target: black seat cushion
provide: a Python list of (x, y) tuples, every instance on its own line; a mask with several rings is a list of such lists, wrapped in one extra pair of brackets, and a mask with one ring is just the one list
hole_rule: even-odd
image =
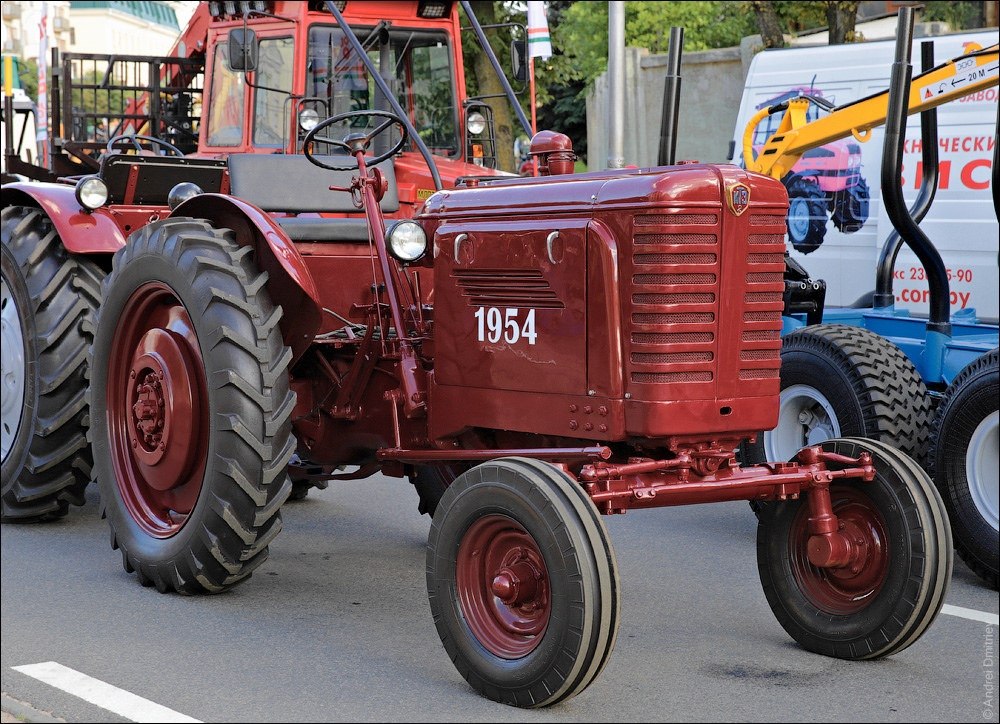
[(290, 217), (274, 219), (292, 241), (357, 242), (367, 242), (369, 238), (367, 220), (363, 218), (311, 218)]

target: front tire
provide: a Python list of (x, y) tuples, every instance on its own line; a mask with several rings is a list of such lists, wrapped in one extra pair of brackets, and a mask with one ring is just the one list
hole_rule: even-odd
[(135, 572), (142, 584), (185, 593), (217, 592), (247, 578), (267, 557), (269, 543), (281, 529), (280, 508), (292, 490), (286, 469), (294, 449), (290, 418), (295, 398), (289, 387), (287, 368), (291, 353), (283, 345), (278, 323), (282, 311), (272, 304), (266, 288), (267, 276), (256, 271), (249, 248), (237, 246), (232, 231), (217, 230), (200, 220), (176, 218), (147, 225), (115, 256), (113, 273), (106, 280), (92, 357), (94, 418), (92, 429), (95, 470), (114, 548), (121, 548), (124, 568)]
[(38, 208), (13, 206), (2, 210), (2, 287), (0, 307), (2, 318), (2, 377), (2, 444), (0, 450), (2, 473), (2, 521), (40, 521), (65, 516), (70, 504), (81, 505), (91, 476), (92, 455), (85, 436), (90, 412), (85, 398), (88, 385), (87, 353), (93, 338), (93, 327), (103, 271), (90, 261), (69, 255), (63, 246), (49, 218)]
[(1000, 426), (998, 399), (1000, 395), (1000, 352), (995, 349), (971, 363), (961, 371), (947, 390), (937, 412), (929, 457), (929, 468), (948, 510), (959, 555), (973, 571), (994, 588), (998, 588), (998, 559), (1000, 555), (1000, 504), (998, 500), (998, 441)]
[(620, 600), (617, 566), (605, 527), (593, 503), (575, 481), (551, 465), (521, 458), (505, 458), (480, 465), (459, 476), (445, 491), (431, 526), (427, 556), (427, 581), (430, 606), (441, 641), (458, 670), (473, 688), (492, 700), (521, 707), (548, 706), (570, 698), (587, 687), (606, 665), (617, 636)]
[(855, 555), (844, 568), (821, 568), (812, 565), (807, 555), (809, 509), (805, 498), (776, 504), (768, 517), (758, 524), (758, 567), (765, 596), (780, 625), (804, 648), (823, 655), (853, 660), (881, 658), (904, 650), (924, 633), (940, 611), (952, 573), (952, 539), (943, 505), (928, 476), (907, 456), (882, 443), (859, 439), (842, 439), (825, 441), (822, 449), (856, 458), (863, 451), (871, 452), (877, 475), (871, 483), (854, 480), (834, 484), (829, 488), (835, 514), (855, 545)]

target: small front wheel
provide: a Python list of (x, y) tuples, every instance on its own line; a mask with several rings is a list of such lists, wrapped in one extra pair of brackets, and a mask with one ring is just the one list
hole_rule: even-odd
[(925, 471), (904, 454), (886, 444), (866, 439), (847, 438), (824, 441), (822, 449), (855, 458), (866, 451), (871, 453), (876, 470), (876, 480), (835, 482), (830, 488), (833, 511), (851, 544), (851, 560), (843, 567), (820, 568), (811, 563), (806, 550), (809, 539), (809, 507), (805, 498), (775, 505), (769, 515), (760, 518), (757, 541), (759, 574), (767, 600), (782, 627), (805, 649), (828, 656), (847, 659), (874, 659), (897, 653), (917, 640), (928, 628), (942, 606), (952, 570), (952, 541), (943, 504)]
[(477, 466), (459, 476), (445, 491), (432, 522), (427, 551), (427, 581), (431, 610), (442, 641), (451, 659), (470, 685), (492, 700), (521, 707), (541, 707), (564, 701), (586, 688), (605, 666), (616, 640), (620, 602), (617, 566), (607, 533), (597, 510), (577, 482), (552, 465), (520, 458), (504, 458)]

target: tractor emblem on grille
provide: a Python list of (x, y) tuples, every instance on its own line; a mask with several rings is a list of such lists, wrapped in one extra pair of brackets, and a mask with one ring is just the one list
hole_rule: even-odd
[(750, 201), (750, 188), (741, 182), (728, 186), (726, 197), (727, 203), (732, 213), (738, 216), (745, 212), (749, 205)]

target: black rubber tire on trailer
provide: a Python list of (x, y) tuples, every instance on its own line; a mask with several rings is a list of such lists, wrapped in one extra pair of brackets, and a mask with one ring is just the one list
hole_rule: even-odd
[(815, 181), (797, 176), (784, 180), (789, 198), (789, 209), (786, 226), (788, 233), (788, 238), (794, 249), (804, 254), (811, 253), (820, 247), (826, 234), (827, 224), (827, 199), (825, 194)]
[[(520, 707), (542, 707), (562, 702), (585, 689), (604, 669), (616, 641), (620, 611), (620, 583), (610, 540), (597, 509), (575, 480), (550, 464), (520, 458), (504, 458), (479, 465), (459, 476), (445, 491), (430, 529), (427, 556), (427, 581), (430, 606), (439, 635), (457, 669), (473, 688), (492, 700)], [(512, 566), (530, 564), (527, 575), (515, 576), (512, 591), (527, 598), (504, 602), (497, 593), (498, 579), (507, 575), (504, 568), (493, 569), (513, 552)], [(531, 593), (524, 593), (523, 580), (531, 581)]]
[(998, 588), (998, 559), (1000, 555), (1000, 536), (997, 519), (997, 451), (998, 399), (1000, 391), (1000, 353), (996, 348), (966, 366), (948, 388), (939, 406), (934, 423), (928, 466), (948, 510), (957, 551), (964, 562), (994, 589)]
[[(885, 442), (899, 449), (923, 466), (930, 436), (933, 407), (927, 389), (914, 365), (897, 346), (865, 328), (834, 324), (823, 324), (802, 328), (784, 337), (781, 354), (781, 405), (778, 427), (758, 436), (758, 443), (743, 446), (741, 458), (744, 463), (788, 460), (800, 447), (832, 437), (864, 437)], [(808, 422), (801, 422), (800, 413), (808, 417)]]
[[(807, 444), (835, 437), (863, 437), (888, 443), (924, 465), (930, 433), (933, 406), (925, 385), (911, 361), (894, 344), (866, 329), (844, 325), (824, 324), (801, 328), (783, 338), (781, 357), (781, 402), (778, 424), (774, 430), (761, 432), (754, 443), (744, 442), (738, 451), (742, 464), (786, 461)], [(767, 504), (752, 502), (751, 507), (759, 517)], [(809, 416), (807, 423), (798, 423), (796, 419), (802, 413)]]
[(39, 208), (12, 206), (2, 210), (2, 255), (4, 338), (4, 434), (7, 439), (2, 464), (2, 521), (41, 521), (65, 516), (70, 504), (83, 505), (85, 488), (90, 481), (92, 460), (85, 434), (90, 415), (85, 394), (88, 386), (87, 354), (93, 338), (94, 315), (98, 304), (103, 271), (91, 261), (72, 256), (64, 248), (49, 218)]
[[(295, 448), (290, 420), (295, 398), (290, 390), (287, 369), (292, 352), (284, 346), (278, 325), (282, 309), (272, 304), (266, 287), (267, 275), (257, 271), (250, 248), (236, 245), (234, 233), (195, 219), (175, 218), (148, 225), (131, 236), (127, 246), (114, 257), (114, 269), (105, 282), (92, 359), (94, 424), (91, 429), (96, 474), (114, 548), (121, 548), (124, 569), (135, 572), (143, 585), (155, 585), (160, 592), (215, 593), (247, 578), (268, 556), (268, 545), (281, 529), (280, 509), (292, 489), (286, 468)], [(153, 416), (159, 404), (163, 444), (133, 436), (133, 428), (153, 421), (131, 397), (135, 378), (144, 382), (143, 395)], [(157, 384), (155, 354), (162, 362), (163, 386)]]
[(869, 217), (870, 209), (870, 190), (866, 181), (859, 177), (857, 184), (835, 195), (831, 215), (831, 219), (836, 229), (844, 233), (854, 233), (861, 229)]
[(758, 524), (758, 567), (765, 596), (780, 625), (805, 649), (827, 656), (855, 660), (880, 658), (897, 653), (915, 642), (929, 627), (941, 609), (951, 577), (953, 560), (951, 536), (943, 504), (928, 476), (912, 459), (882, 443), (858, 438), (827, 440), (823, 449), (856, 458), (863, 451), (871, 452), (876, 469), (876, 479), (869, 483), (853, 480), (830, 485), (834, 511), (849, 533), (864, 541), (862, 557), (843, 568), (825, 569), (813, 566), (806, 555), (808, 507), (806, 497), (774, 504), (772, 513)]

